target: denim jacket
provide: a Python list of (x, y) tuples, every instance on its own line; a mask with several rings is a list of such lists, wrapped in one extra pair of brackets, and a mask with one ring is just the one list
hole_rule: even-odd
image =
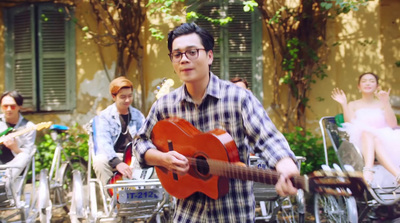
[[(121, 124), (118, 111), (115, 103), (102, 110), (96, 121), (95, 128), (96, 134), (94, 140), (96, 140), (97, 147), (94, 154), (103, 154), (107, 156), (108, 160), (111, 160), (115, 157), (117, 157), (114, 147), (115, 143), (116, 143), (121, 132)], [(144, 115), (138, 110), (131, 106), (130, 105), (129, 110), (131, 119), (128, 125), (129, 132), (133, 139), (137, 132), (141, 127), (145, 119)]]
[[(30, 154), (33, 148), (36, 148), (35, 144), (36, 134), (36, 129), (33, 129), (33, 130), (16, 137), (15, 139), (17, 140), (18, 146), (21, 150), (23, 152)], [(20, 113), (18, 122), (14, 127), (14, 129), (18, 131), (25, 128), (29, 128), (35, 126), (31, 121), (26, 122), (22, 122), (24, 118)], [(2, 132), (8, 128), (5, 119), (4, 114), (0, 114), (0, 132)], [(15, 157), (16, 153), (12, 152)]]

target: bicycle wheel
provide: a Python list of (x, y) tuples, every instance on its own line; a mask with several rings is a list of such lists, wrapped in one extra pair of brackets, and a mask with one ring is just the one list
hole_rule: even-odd
[(77, 156), (72, 156), (71, 158), (70, 156), (70, 161), (67, 166), (63, 174), (62, 189), (63, 187), (63, 196), (66, 202), (66, 206), (64, 206), (64, 210), (68, 213), (69, 212), (69, 208), (71, 204), (73, 189), (73, 171), (76, 170), (80, 171), (82, 174), (81, 182), (82, 180), (82, 185), (87, 185), (87, 174), (86, 176), (88, 166), (87, 162), (81, 157)]
[(325, 195), (315, 194), (314, 197), (314, 208), (315, 220), (317, 223), (324, 222), (335, 223), (358, 222), (356, 202), (353, 196), (348, 198), (340, 196)]
[(80, 219), (84, 218), (86, 214), (85, 200), (83, 184), (82, 183), (82, 175), (80, 171), (78, 170), (73, 170), (73, 190), (71, 202), (70, 210), (69, 214), (71, 222), (80, 222)]
[(40, 173), (39, 183), (38, 194), (41, 195), (37, 197), (37, 206), (39, 213), (39, 219), (40, 223), (45, 223), (49, 222), (52, 217), (52, 203), (50, 199), (50, 192), (48, 178), (48, 170), (46, 169), (42, 169)]
[(299, 189), (297, 195), (295, 196), (290, 196), (286, 197), (280, 201), (280, 210), (278, 213), (277, 222), (294, 223), (304, 223), (305, 221), (305, 201), (304, 194), (303, 190)]

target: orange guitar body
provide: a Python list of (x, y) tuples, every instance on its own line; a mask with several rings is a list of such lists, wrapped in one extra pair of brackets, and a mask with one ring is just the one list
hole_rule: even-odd
[[(125, 148), (124, 152), (123, 161), (125, 163), (128, 165), (131, 165), (132, 159), (132, 154), (133, 156), (132, 149), (132, 143), (130, 142)], [(107, 184), (114, 184), (118, 181), (123, 180), (123, 175), (117, 171), (115, 171), (112, 177), (108, 180)], [(110, 188), (107, 190), (109, 195), (112, 197), (114, 192), (114, 189)]]
[(204, 162), (200, 164), (195, 160), (204, 160), (208, 159), (219, 160), (233, 163), (240, 162), (239, 156), (235, 142), (229, 134), (223, 130), (217, 129), (204, 133), (197, 129), (184, 119), (176, 118), (170, 118), (157, 122), (152, 131), (152, 141), (159, 151), (166, 152), (172, 150), (176, 151), (190, 159), (190, 168), (188, 174), (182, 175), (178, 175), (162, 167), (156, 167), (157, 175), (165, 190), (174, 197), (180, 198), (186, 198), (196, 192), (201, 192), (214, 199), (217, 199), (225, 195), (229, 190), (229, 182), (228, 178), (210, 174), (208, 166), (204, 166)]

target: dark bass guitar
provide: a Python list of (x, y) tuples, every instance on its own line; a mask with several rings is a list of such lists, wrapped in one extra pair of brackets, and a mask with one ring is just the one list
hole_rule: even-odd
[[(147, 168), (145, 169), (134, 169), (132, 178), (137, 180), (142, 179), (142, 180), (149, 179), (152, 175), (155, 169), (151, 168)], [(132, 148), (132, 142), (131, 142), (125, 147), (124, 151), (123, 162), (132, 167), (133, 167), (132, 159), (133, 155)], [(123, 176), (120, 172), (116, 171), (115, 171), (112, 177), (108, 180), (107, 184), (114, 184), (118, 181), (124, 180)], [(107, 190), (109, 195), (112, 197), (115, 191), (111, 188)]]
[[(279, 173), (271, 170), (266, 170), (240, 165), (239, 154), (234, 141), (230, 135), (224, 130), (217, 129), (204, 133), (200, 131), (184, 119), (176, 118), (170, 118), (157, 122), (152, 131), (152, 141), (159, 151), (166, 152), (174, 150), (184, 155), (189, 159), (190, 167), (188, 174), (182, 175), (178, 175), (162, 167), (156, 167), (156, 171), (161, 184), (168, 193), (177, 198), (185, 198), (196, 192), (200, 192), (216, 200), (229, 192), (229, 178), (253, 181), (268, 184), (276, 184), (279, 178)], [(361, 196), (366, 187), (361, 173), (357, 172), (341, 173), (317, 171), (308, 176), (299, 176), (291, 178), (293, 185), (297, 188), (301, 188), (308, 192), (312, 192), (345, 196)]]

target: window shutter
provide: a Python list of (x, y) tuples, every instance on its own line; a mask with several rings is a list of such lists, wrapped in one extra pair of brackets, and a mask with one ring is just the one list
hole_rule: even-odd
[(71, 95), (71, 84), (68, 80), (68, 68), (69, 64), (68, 57), (68, 43), (67, 39), (68, 29), (68, 24), (63, 8), (58, 8), (52, 5), (40, 5), (38, 12), (38, 29), (39, 33), (38, 37), (39, 61), (40, 96), (41, 100), (40, 105), (40, 110), (45, 111), (57, 111), (70, 109)]
[(232, 17), (233, 21), (228, 24), (227, 28), (228, 32), (227, 33), (228, 35), (226, 39), (228, 48), (229, 66), (228, 75), (229, 79), (235, 77), (240, 77), (244, 78), (248, 81), (250, 90), (252, 86), (252, 73), (253, 75), (252, 66), (252, 20), (251, 13), (243, 11), (243, 4), (229, 4), (228, 7), (228, 16)]
[(195, 10), (201, 14), (215, 19), (221, 17), (222, 14), (233, 18), (233, 21), (222, 27), (221, 26), (212, 24), (204, 19), (200, 19), (196, 20), (196, 23), (210, 32), (215, 37), (214, 58), (212, 67), (212, 71), (223, 79), (229, 79), (237, 76), (245, 78), (248, 82), (250, 87), (252, 86), (253, 64), (252, 43), (253, 45), (252, 26), (252, 13), (244, 12), (242, 2), (208, 1), (210, 2), (204, 2)]
[[(221, 78), (223, 78), (222, 72), (221, 69), (221, 45), (223, 44), (223, 40), (221, 37), (221, 33), (220, 26), (218, 25), (213, 24), (208, 21), (204, 19), (197, 19), (196, 24), (210, 32), (213, 35), (215, 43), (213, 52), (214, 56), (214, 60), (212, 65), (211, 70), (213, 73)], [(220, 5), (218, 3), (214, 2), (210, 2), (210, 3), (203, 4), (197, 11), (199, 13), (208, 17), (215, 18), (219, 18), (220, 9)]]
[(25, 6), (21, 7), (17, 7), (6, 11), (6, 22), (8, 29), (6, 33), (6, 53), (5, 57), (6, 63), (6, 70), (5, 68), (6, 76), (6, 90), (16, 90), (20, 92), (24, 98), (23, 111), (36, 111), (36, 74), (35, 65), (36, 61), (35, 57), (34, 28), (34, 19), (33, 6)]

